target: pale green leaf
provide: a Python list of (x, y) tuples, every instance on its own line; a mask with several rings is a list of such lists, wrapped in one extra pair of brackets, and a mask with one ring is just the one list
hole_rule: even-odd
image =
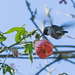
[(32, 64), (33, 62), (33, 48), (34, 50), (33, 45), (32, 43), (30, 44), (25, 44), (24, 46), (25, 48), (24, 53), (30, 52), (29, 53), (29, 58), (31, 61)]
[(4, 35), (0, 33), (0, 42), (5, 41), (7, 39)]

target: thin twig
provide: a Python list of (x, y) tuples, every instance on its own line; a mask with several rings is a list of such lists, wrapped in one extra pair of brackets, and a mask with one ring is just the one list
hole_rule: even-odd
[(75, 7), (75, 2), (72, 0), (71, 1), (73, 4), (74, 9)]
[(51, 15), (50, 14), (52, 9), (48, 9), (46, 5), (45, 8), (46, 14), (49, 20), (50, 26), (52, 26), (52, 22)]
[(52, 62), (43, 67), (40, 71), (39, 71), (34, 75), (37, 75), (41, 72), (46, 68), (54, 63), (58, 61), (58, 59), (57, 59)]
[(2, 65), (4, 64), (9, 55), (11, 51), (10, 51), (6, 57), (5, 58)]
[(66, 61), (71, 62), (69, 63), (75, 64), (75, 62), (74, 62), (70, 60), (66, 59)]
[(55, 47), (69, 47), (72, 48), (70, 47), (75, 48), (75, 46), (71, 45), (55, 45)]
[(71, 1), (75, 6), (75, 2), (72, 0)]
[[(51, 72), (49, 66), (47, 67), (48, 75), (51, 75)], [(47, 66), (48, 63), (48, 60), (46, 58), (45, 62)]]
[[(29, 57), (13, 57), (13, 55), (9, 55), (8, 58), (20, 59), (28, 59), (29, 61)], [(59, 57), (49, 57), (46, 59), (57, 59)], [(35, 59), (40, 59), (41, 61), (41, 58), (37, 57), (32, 57)], [(4, 56), (0, 57), (0, 58), (4, 58)], [(5, 56), (6, 56), (6, 55), (5, 54)], [(44, 60), (44, 59), (43, 58), (43, 60)]]
[(14, 46), (20, 43), (24, 38), (21, 39), (21, 40), (15, 43), (10, 46), (5, 48), (6, 49), (1, 50), (0, 53), (1, 53), (6, 50), (9, 49)]
[(75, 37), (74, 37), (67, 35), (63, 35), (66, 37), (73, 39), (75, 39)]

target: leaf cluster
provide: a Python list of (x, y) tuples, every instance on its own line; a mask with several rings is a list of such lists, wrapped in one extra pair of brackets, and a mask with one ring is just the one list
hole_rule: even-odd
[[(0, 51), (0, 53), (1, 53), (7, 49), (12, 49), (10, 48), (16, 45), (21, 43), (19, 42), (22, 42), (22, 40), (26, 41), (26, 38), (30, 37), (31, 38), (34, 34), (35, 36), (36, 31), (40, 29), (33, 30), (32, 32), (28, 32), (27, 29), (26, 31), (24, 26), (26, 25), (21, 26), (23, 27), (14, 27), (10, 29), (6, 32), (2, 34), (0, 34), (1, 38), (0, 37), (1, 42), (6, 40), (6, 36), (5, 38), (4, 34), (9, 34), (13, 32), (17, 32), (15, 36), (15, 41), (17, 42), (12, 45), (8, 47), (3, 50)], [(33, 52), (34, 46), (33, 48), (33, 43), (32, 42), (24, 45), (25, 48), (24, 53), (30, 52), (29, 53), (29, 58), (31, 61), (32, 63), (33, 61)]]
[(9, 65), (0, 63), (1, 64), (3, 65), (1, 67), (0, 70), (2, 69), (4, 75), (5, 74), (8, 72), (11, 74), (9, 75), (13, 75), (15, 72), (15, 70), (11, 67)]
[(29, 60), (30, 58), (32, 64), (33, 60), (33, 50), (34, 48), (32, 42), (30, 44), (26, 44), (24, 45), (25, 49), (23, 53), (25, 53), (29, 52)]

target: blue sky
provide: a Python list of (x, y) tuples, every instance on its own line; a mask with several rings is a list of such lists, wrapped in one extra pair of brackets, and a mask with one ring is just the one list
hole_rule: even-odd
[[(11, 28), (14, 27), (20, 27), (24, 24), (26, 24), (25, 28), (26, 28), (27, 31), (31, 31), (35, 29), (36, 29), (36, 28), (30, 20), (31, 15), (30, 14), (30, 13), (27, 8), (25, 1), (26, 0), (0, 0), (0, 31), (5, 32)], [(44, 8), (46, 4), (48, 8), (52, 8), (52, 10), (51, 14), (53, 18), (53, 24), (59, 25), (59, 27), (62, 23), (67, 22), (71, 20), (71, 21), (75, 19), (75, 18), (71, 18), (67, 16), (66, 16), (63, 14), (57, 14), (56, 12), (57, 10), (61, 11), (65, 13), (71, 14), (75, 14), (75, 9), (74, 9), (70, 0), (67, 1), (67, 5), (63, 4), (65, 3), (59, 4), (59, 2), (61, 0), (27, 0), (29, 1), (31, 5), (31, 9), (34, 11), (36, 7), (37, 9), (37, 13), (36, 20), (35, 20), (37, 24), (40, 28), (42, 27), (42, 23), (41, 22), (37, 17), (41, 18), (40, 17), (39, 15), (43, 14), (45, 12)], [(16, 75), (33, 75), (37, 72), (39, 71), (40, 67), (39, 64), (41, 64), (43, 68), (45, 65), (45, 60), (43, 59), (38, 59), (40, 60), (36, 59), (36, 61), (34, 58), (34, 61), (32, 65), (31, 64), (30, 60), (26, 59), (8, 59), (7, 58), (6, 63), (10, 64), (11, 63), (15, 63), (16, 67), (17, 68), (19, 73), (16, 73)], [(63, 60), (61, 60), (61, 61), (54, 64), (50, 66), (50, 69), (56, 68), (56, 69), (53, 73), (52, 71), (52, 75), (59, 75), (57, 74), (65, 72), (68, 73), (70, 75), (74, 75), (75, 73), (74, 69), (75, 69), (74, 65), (70, 63)], [(58, 40), (51, 38), (50, 39), (51, 42), (55, 45), (75, 45), (75, 40), (73, 39), (68, 38), (66, 37), (62, 37), (62, 38)], [(6, 34), (7, 40), (3, 43), (8, 46), (9, 46), (14, 43), (15, 43), (15, 39), (14, 41), (15, 36), (15, 32), (7, 35)], [(67, 30), (69, 31), (68, 35), (73, 36), (75, 36), (75, 27), (72, 28)], [(44, 71), (39, 74), (41, 75), (47, 75), (47, 73), (48, 72)], [(59, 50), (68, 50), (66, 49), (62, 49), (64, 48), (60, 49), (59, 47)], [(52, 62), (54, 60), (48, 60), (48, 62)], [(42, 16), (41, 19), (41, 21), (43, 17), (44, 19), (44, 16)], [(29, 39), (27, 40), (31, 40), (33, 39)], [(71, 49), (69, 48), (68, 48), (69, 50)], [(75, 60), (71, 59), (74, 61), (75, 61)], [(2, 74), (1, 71), (0, 74)], [(38, 66), (39, 68), (37, 68)], [(6, 75), (8, 75), (7, 73)], [(19, 74), (20, 73), (22, 74)]]

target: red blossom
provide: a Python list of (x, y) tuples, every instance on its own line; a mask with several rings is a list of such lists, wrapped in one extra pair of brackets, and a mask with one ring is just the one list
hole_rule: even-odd
[(41, 41), (37, 41), (35, 44), (35, 49), (36, 53), (40, 58), (45, 59), (50, 56), (52, 55), (53, 51), (53, 46), (49, 41), (45, 40), (39, 40)]

